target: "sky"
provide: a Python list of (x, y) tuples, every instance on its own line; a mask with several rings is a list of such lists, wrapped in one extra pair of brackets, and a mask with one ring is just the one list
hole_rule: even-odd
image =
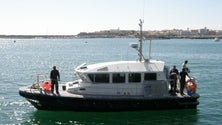
[(221, 14), (222, 10), (222, 0), (0, 0), (0, 35), (75, 35), (81, 32), (90, 32), (113, 29), (128, 30), (139, 30), (138, 24), (140, 19), (144, 20), (143, 30), (153, 30), (176, 29), (198, 29), (206, 27), (213, 30), (222, 30), (222, 18)]

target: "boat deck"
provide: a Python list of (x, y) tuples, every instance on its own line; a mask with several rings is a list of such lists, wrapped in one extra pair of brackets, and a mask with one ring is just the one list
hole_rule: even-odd
[(29, 86), (24, 87), (20, 88), (20, 91), (24, 91), (29, 93), (38, 94), (42, 94), (50, 96), (56, 96), (71, 97), (77, 97), (82, 98), (83, 96), (84, 95), (74, 94), (70, 93), (65, 90), (62, 89), (62, 85), (60, 85), (59, 88), (59, 94), (53, 93), (50, 92), (52, 91), (45, 91), (40, 88), (32, 88)]
[[(143, 99), (148, 98), (146, 99), (153, 98), (153, 97), (136, 96), (122, 95), (114, 95), (116, 96), (110, 95), (86, 95), (70, 93), (65, 90), (64, 91), (62, 87), (63, 85), (64, 84), (60, 84), (59, 87), (59, 94), (53, 93), (50, 92), (52, 91), (45, 91), (40, 88), (32, 88), (29, 86), (24, 87), (20, 88), (20, 92), (21, 91), (29, 93), (37, 94), (41, 94), (49, 96), (59, 96), (64, 97), (81, 98), (95, 98), (100, 99), (98, 98), (105, 99), (103, 98), (110, 99), (115, 99), (113, 98), (120, 99)], [(176, 95), (169, 95), (171, 94), (164, 96), (165, 99), (165, 97), (170, 98), (178, 98), (191, 97), (185, 93), (186, 94), (182, 96), (180, 93), (176, 93)], [(194, 98), (194, 96), (198, 96), (198, 94), (196, 95), (192, 95)], [(162, 98), (163, 98), (163, 97), (159, 97)]]

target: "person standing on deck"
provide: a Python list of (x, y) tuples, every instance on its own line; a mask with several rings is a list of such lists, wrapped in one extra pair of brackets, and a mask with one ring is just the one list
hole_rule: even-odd
[(188, 74), (185, 68), (184, 67), (180, 73), (180, 91), (181, 95), (186, 95), (182, 92), (184, 91), (184, 87), (186, 80), (186, 76), (188, 76), (191, 80), (191, 78)]
[(175, 65), (174, 65), (172, 69), (170, 71), (170, 79), (172, 79), (171, 85), (171, 89), (175, 95), (176, 91), (177, 93), (177, 78), (179, 74), (179, 72)]
[(54, 85), (56, 89), (56, 93), (59, 94), (58, 87), (59, 89), (58, 81), (60, 81), (60, 76), (59, 72), (56, 68), (56, 66), (53, 66), (53, 69), (50, 73), (51, 87), (51, 91), (53, 95), (54, 93)]
[(182, 65), (182, 69), (184, 69), (188, 72), (186, 73), (190, 73), (190, 71), (188, 67), (187, 68), (188, 60), (187, 61), (186, 59)]

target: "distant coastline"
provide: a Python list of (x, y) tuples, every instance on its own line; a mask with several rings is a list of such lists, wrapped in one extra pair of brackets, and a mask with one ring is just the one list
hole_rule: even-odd
[[(0, 35), (0, 39), (64, 39), (83, 38), (137, 38), (138, 36), (139, 31), (133, 30), (124, 30), (116, 29), (113, 29), (109, 30), (100, 31), (92, 32), (80, 32), (79, 34), (75, 35)], [(214, 31), (216, 30), (210, 30), (205, 27), (204, 29), (192, 30), (186, 29), (188, 30), (181, 30), (175, 29), (171, 30), (153, 31), (143, 31), (143, 35), (145, 39), (212, 39), (216, 38), (216, 37), (221, 39), (222, 37), (222, 30)]]
[[(135, 34), (134, 36), (130, 35), (123, 35), (125, 36), (121, 35), (0, 35), (0, 39), (66, 39), (83, 38), (137, 38), (137, 37)], [(165, 36), (159, 35), (161, 36), (155, 36), (149, 37), (147, 36), (144, 38), (149, 39), (215, 39), (213, 38), (217, 37), (221, 39), (222, 39), (222, 36), (218, 36), (220, 37), (214, 35), (202, 36)]]
[(76, 38), (76, 35), (0, 35), (0, 39), (67, 39)]

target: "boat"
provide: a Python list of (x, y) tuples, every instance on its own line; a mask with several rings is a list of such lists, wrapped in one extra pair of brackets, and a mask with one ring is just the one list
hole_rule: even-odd
[(215, 37), (214, 40), (215, 42), (219, 42), (220, 40), (220, 38), (219, 37)]
[(91, 111), (95, 112), (106, 111), (116, 112), (123, 111), (156, 110), (173, 109), (196, 109), (199, 103), (198, 98), (201, 96), (196, 92), (197, 86), (196, 80), (194, 77), (186, 82), (184, 91), (185, 95), (182, 95), (177, 92), (172, 93), (171, 81), (173, 80), (169, 78), (169, 73), (170, 67), (166, 65), (164, 61), (162, 61), (151, 59), (147, 59), (143, 56), (142, 51), (143, 40), (142, 31), (142, 27), (143, 21), (140, 20), (139, 27), (140, 25), (140, 32), (139, 43), (134, 43), (130, 44), (138, 53), (139, 58), (137, 60), (129, 61), (123, 61), (103, 62), (89, 65), (84, 63), (74, 69), (79, 78), (73, 81), (70, 81), (59, 85), (59, 94), (52, 94), (50, 91), (50, 80), (40, 80), (41, 75), (37, 75), (37, 79), (36, 82), (28, 86), (19, 88), (19, 94), (32, 104), (37, 110), (55, 110), (78, 111)]

